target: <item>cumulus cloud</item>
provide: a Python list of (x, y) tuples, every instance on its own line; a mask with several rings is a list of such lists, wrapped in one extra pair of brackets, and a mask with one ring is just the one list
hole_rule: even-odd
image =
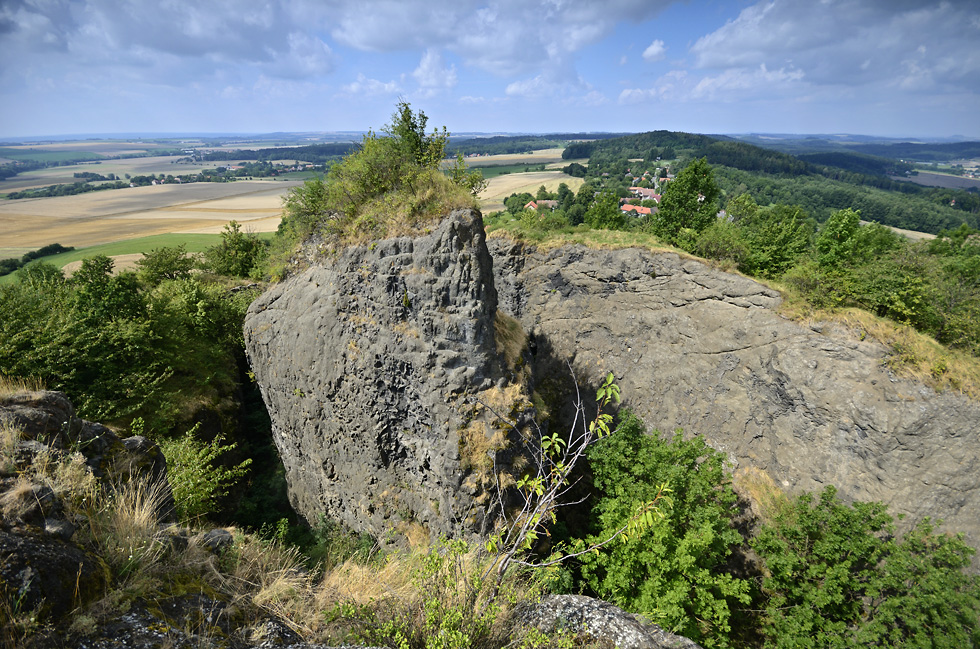
[(441, 55), (438, 51), (430, 48), (425, 51), (417, 68), (413, 71), (412, 75), (419, 85), (420, 91), (424, 96), (431, 96), (441, 91), (451, 89), (456, 86), (458, 80), (455, 65), (447, 67)]
[(624, 105), (646, 104), (655, 101), (682, 101), (688, 99), (693, 85), (688, 73), (682, 70), (673, 70), (659, 78), (651, 88), (627, 88), (621, 91), (618, 98), (618, 103)]
[(645, 50), (642, 55), (645, 60), (649, 62), (656, 62), (665, 58), (666, 54), (666, 47), (664, 41), (658, 39), (653, 41)]
[(730, 69), (716, 76), (703, 77), (691, 91), (690, 97), (694, 99), (706, 98), (730, 101), (747, 94), (756, 95), (764, 94), (771, 95), (779, 91), (788, 89), (796, 82), (802, 81), (804, 74), (801, 70), (782, 68), (770, 71), (764, 63), (754, 70), (739, 69)]
[[(243, 3), (232, 0), (211, 0), (203, 3), (190, 0), (173, 0), (149, 5), (138, 0), (51, 0), (43, 3), (15, 1), (0, 4), (0, 53), (7, 61), (14, 52), (20, 60), (38, 58), (43, 63), (60, 54), (59, 62), (66, 70), (85, 69), (95, 65), (113, 65), (120, 68), (136, 66), (176, 69), (185, 75), (209, 76), (219, 66), (252, 65), (262, 74), (287, 78), (327, 74), (335, 67), (332, 49), (303, 23), (295, 21), (280, 3)], [(169, 65), (163, 66), (157, 62), (162, 59)]]
[(612, 33), (617, 23), (628, 21), (639, 22), (650, 18), (676, 0), (610, 0), (600, 3), (590, 0), (434, 0), (424, 2), (413, 0), (381, 0), (372, 5), (372, 11), (366, 16), (360, 3), (339, 2), (334, 4), (337, 14), (331, 34), (337, 41), (351, 47), (371, 51), (388, 51), (434, 47), (454, 52), (467, 63), (501, 76), (508, 76), (566, 61), (570, 55)]
[(395, 81), (382, 82), (378, 80), (365, 77), (365, 75), (358, 73), (356, 81), (343, 85), (342, 90), (344, 94), (369, 97), (399, 94), (402, 90), (399, 84)]
[(976, 45), (980, 40), (980, 5), (966, 0), (953, 0), (913, 2), (908, 0), (823, 0), (819, 2), (796, 2), (788, 0), (765, 0), (747, 8), (721, 28), (700, 38), (691, 48), (695, 67), (708, 70), (757, 70), (760, 65), (776, 70), (792, 67), (803, 72), (808, 82), (819, 85), (864, 86), (868, 84), (894, 85), (921, 89), (928, 84), (980, 86), (980, 51)]

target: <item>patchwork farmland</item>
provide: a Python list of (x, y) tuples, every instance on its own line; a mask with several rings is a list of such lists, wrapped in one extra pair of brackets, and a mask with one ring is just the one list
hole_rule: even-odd
[(202, 183), (149, 186), (65, 196), (0, 202), (0, 258), (15, 257), (53, 242), (80, 248), (109, 242), (167, 233), (219, 233), (227, 222), (235, 219), (247, 230), (259, 232), (276, 230), (280, 219), (282, 196), (291, 188), (302, 184), (297, 181), (240, 181), (231, 183)]

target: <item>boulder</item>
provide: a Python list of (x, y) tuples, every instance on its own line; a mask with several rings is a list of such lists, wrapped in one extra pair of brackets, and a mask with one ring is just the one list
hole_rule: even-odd
[(531, 333), (539, 391), (553, 376), (566, 374), (569, 360), (580, 383), (593, 386), (608, 372), (614, 372), (626, 403), (650, 426), (668, 434), (679, 427), (727, 454), (734, 468), (758, 468), (791, 493), (836, 485), (844, 499), (886, 502), (893, 514), (906, 514), (906, 523), (928, 516), (945, 520), (947, 530), (964, 532), (969, 543), (980, 548), (980, 441), (977, 436), (980, 402), (954, 392), (938, 393), (923, 384), (896, 376), (885, 363), (891, 350), (854, 332), (829, 324), (804, 325), (779, 316), (780, 294), (759, 283), (677, 254), (636, 249), (592, 250), (578, 245), (542, 251), (501, 237), (489, 239), (501, 309), (517, 317)]
[(324, 513), (350, 526), (383, 538), (393, 533), (400, 539), (479, 532), (486, 525), (494, 463), (503, 469), (508, 436), (514, 433), (497, 415), (513, 423), (525, 420), (533, 412), (519, 379), (501, 359), (494, 336), (498, 302), (480, 212), (464, 210), (455, 212), (428, 233), (321, 252), (313, 266), (270, 289), (250, 306), (245, 323), (246, 350), (271, 418), (274, 438), (284, 464), (293, 507), (314, 525)]
[(700, 645), (685, 637), (668, 632), (636, 615), (627, 612), (607, 602), (579, 595), (550, 595), (542, 598), (539, 602), (521, 607), (516, 614), (517, 630), (532, 628), (547, 635), (563, 633), (575, 636), (584, 641), (613, 649), (701, 649)]
[[(0, 399), (0, 425), (4, 430), (3, 446), (0, 450), (0, 464), (6, 468), (0, 475), (0, 597), (7, 600), (1, 605), (22, 612), (38, 609), (41, 619), (56, 619), (102, 595), (109, 584), (109, 574), (105, 562), (88, 550), (71, 542), (79, 526), (86, 524), (83, 515), (74, 516), (62, 502), (63, 491), (73, 485), (65, 484), (57, 487), (58, 493), (35, 475), (32, 465), (43, 456), (45, 462), (62, 462), (74, 455), (81, 471), (78, 479), (89, 473), (110, 489), (137, 473), (166, 482), (166, 463), (158, 446), (143, 438), (120, 439), (109, 428), (76, 418), (73, 404), (60, 392), (41, 391), (6, 395)], [(173, 511), (173, 501), (167, 486), (167, 498), (161, 507), (160, 518), (164, 521)]]

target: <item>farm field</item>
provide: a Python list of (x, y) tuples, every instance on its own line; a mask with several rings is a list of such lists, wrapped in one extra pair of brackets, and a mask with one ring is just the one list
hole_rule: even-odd
[(68, 196), (0, 202), (0, 258), (15, 257), (54, 242), (78, 248), (152, 235), (172, 233), (220, 233), (226, 223), (235, 219), (247, 230), (263, 232), (276, 230), (280, 219), (282, 196), (291, 188), (302, 184), (296, 181), (240, 181), (231, 183), (200, 183), (141, 187)]
[(584, 183), (584, 179), (570, 176), (559, 171), (552, 171), (515, 173), (496, 176), (490, 179), (487, 188), (478, 196), (481, 200), (481, 209), (485, 214), (504, 209), (503, 200), (514, 193), (528, 192), (534, 195), (540, 186), (544, 185), (548, 191), (556, 191), (560, 183), (565, 183), (574, 192)]
[(953, 189), (965, 189), (976, 188), (980, 189), (980, 179), (968, 178), (947, 174), (919, 171), (918, 176), (907, 177), (892, 176), (891, 179), (910, 182), (921, 185)]
[(78, 182), (73, 173), (90, 172), (106, 176), (114, 174), (122, 180), (127, 173), (132, 176), (142, 175), (173, 174), (171, 175), (195, 174), (204, 169), (213, 169), (219, 166), (233, 166), (240, 161), (231, 161), (196, 163), (176, 163), (178, 156), (151, 156), (149, 157), (116, 159), (65, 166), (52, 167), (24, 172), (11, 179), (0, 181), (0, 194), (57, 184)]
[(562, 148), (534, 150), (530, 153), (502, 154), (487, 156), (477, 156), (464, 158), (468, 167), (480, 167), (501, 165), (561, 163), (563, 167), (571, 162), (562, 160)]

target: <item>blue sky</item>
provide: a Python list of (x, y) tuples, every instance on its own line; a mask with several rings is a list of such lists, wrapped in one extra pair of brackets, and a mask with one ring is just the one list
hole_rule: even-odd
[(0, 0), (0, 137), (96, 133), (340, 131), (383, 127), (400, 97), (452, 132), (644, 131), (662, 129), (707, 133), (843, 133), (911, 137), (963, 135), (980, 139), (980, 4), (974, 0), (424, 0)]

